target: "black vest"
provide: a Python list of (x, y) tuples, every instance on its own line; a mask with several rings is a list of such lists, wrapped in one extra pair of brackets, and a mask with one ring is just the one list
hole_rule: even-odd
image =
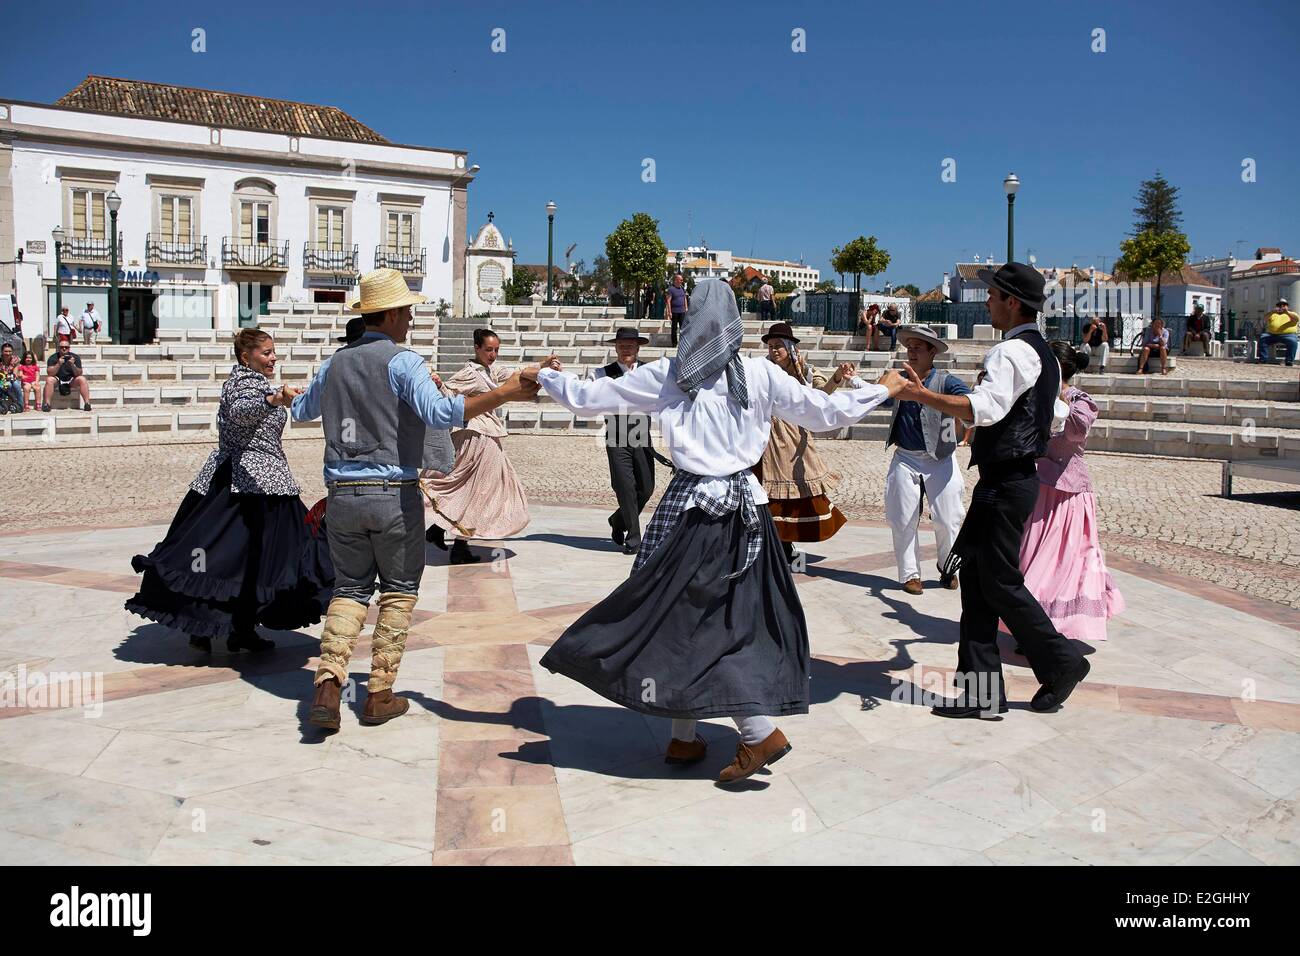
[[(611, 447), (649, 447), (644, 444), (650, 441), (650, 424), (647, 416), (639, 414), (606, 415), (606, 443)], [(601, 368), (606, 377), (616, 379), (626, 374), (625, 368), (616, 360)], [(634, 369), (646, 363), (637, 360)]]
[(1042, 370), (1036, 382), (1018, 398), (1004, 418), (992, 425), (977, 427), (972, 443), (971, 466), (1040, 458), (1046, 453), (1053, 419), (1054, 403), (1059, 394), (1061, 382), (1059, 364), (1038, 329), (1027, 329), (1013, 337), (1030, 345), (1038, 356)]

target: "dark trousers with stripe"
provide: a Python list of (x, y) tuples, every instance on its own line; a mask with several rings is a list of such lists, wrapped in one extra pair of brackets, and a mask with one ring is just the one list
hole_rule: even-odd
[(1039, 482), (1031, 461), (1026, 466), (1010, 470), (982, 469), (965, 522), (976, 533), (967, 535), (971, 544), (962, 543), (960, 573), (962, 608), (958, 657), (958, 684), (966, 688), (968, 698), (986, 706), (997, 702), (990, 699), (995, 691), (999, 700), (1006, 700), (998, 642), (998, 620), (1002, 620), (1022, 648), (1039, 683), (1047, 683), (1061, 673), (1078, 666), (1083, 654), (1076, 645), (1058, 631), (1026, 585), (1018, 561), (1025, 526), (1037, 501)]
[(612, 529), (626, 535), (625, 544), (632, 547), (639, 547), (641, 543), (641, 532), (640, 515), (654, 491), (654, 460), (649, 446), (607, 444), (606, 448), (612, 487), (619, 506), (608, 519)]

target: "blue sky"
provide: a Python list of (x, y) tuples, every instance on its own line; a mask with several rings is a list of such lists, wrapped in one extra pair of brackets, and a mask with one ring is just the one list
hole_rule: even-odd
[[(1296, 121), (1296, 6), (1288, 2), (1018, 3), (774, 3), (651, 4), (600, 2), (252, 4), (234, 0), (222, 4), (78, 3), (8, 5), (6, 55), (0, 59), (0, 96), (50, 103), (90, 72), (336, 105), (396, 142), (467, 149), (482, 171), (470, 190), (471, 227), (492, 211), (526, 263), (546, 261), (546, 200), (557, 201), (556, 259), (570, 243), (589, 264), (619, 220), (641, 210), (652, 214), (669, 246), (706, 239), (713, 248), (807, 261), (829, 276), (829, 249), (860, 234), (875, 235), (894, 258), (883, 278), (932, 288), (955, 260), (1005, 253), (1004, 174), (1014, 170), (1023, 182), (1016, 204), (1016, 257), (1032, 249), (1040, 265), (1111, 262), (1129, 228), (1136, 185), (1158, 168), (1180, 189), (1184, 223), (1196, 257), (1272, 245), (1300, 255), (1300, 126)], [(191, 29), (206, 30), (207, 53), (191, 52)], [(956, 182), (940, 181), (943, 159), (956, 159)], [(1092, 30), (1106, 30), (1106, 53), (1092, 53)], [(1241, 162), (1256, 161), (1257, 182), (1242, 183)], [(794, 29), (806, 30), (806, 53), (791, 52)], [(642, 182), (642, 160), (655, 160), (656, 182)], [(505, 29), (506, 52), (490, 50), (495, 28)]]

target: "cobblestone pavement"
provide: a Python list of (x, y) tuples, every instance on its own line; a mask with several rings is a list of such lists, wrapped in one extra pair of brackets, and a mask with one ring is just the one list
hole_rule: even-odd
[[(1245, 479), (1235, 482), (1233, 500), (1219, 499), (1220, 466), (1217, 462), (1139, 457), (1097, 453), (1088, 458), (1098, 494), (1100, 527), (1106, 551), (1295, 608), (1300, 606), (1300, 491), (1295, 486)], [(5, 451), (0, 457), (0, 487), (5, 488), (4, 507), (8, 527), (26, 530), (77, 525), (124, 526), (166, 523), (213, 445), (202, 443), (156, 443), (113, 447), (84, 446)], [(507, 438), (507, 450), (533, 500), (555, 502), (598, 502), (610, 499), (607, 468), (600, 439), (589, 436), (518, 436)], [(883, 520), (883, 482), (888, 456), (880, 442), (824, 441), (818, 447), (843, 480), (834, 501), (849, 518)], [(325, 493), (320, 472), (321, 442), (313, 438), (285, 442), (290, 462), (309, 505)], [(113, 477), (111, 496), (81, 496), (79, 477), (107, 473)], [(658, 490), (667, 483), (667, 471), (658, 470)], [(967, 487), (973, 486), (975, 473), (966, 471)]]

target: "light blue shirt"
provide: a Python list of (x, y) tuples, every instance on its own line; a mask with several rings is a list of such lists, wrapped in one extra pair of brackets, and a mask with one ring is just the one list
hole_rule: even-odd
[[(464, 396), (444, 397), (433, 383), (421, 357), (413, 351), (403, 350), (395, 355), (387, 365), (389, 389), (396, 398), (407, 403), (430, 428), (446, 429), (464, 426)], [(418, 477), (418, 469), (360, 461), (343, 462), (327, 460), (324, 464), (324, 479), (327, 483), (340, 480), (410, 480)], [(295, 421), (311, 421), (320, 418), (324, 384), (333, 356), (325, 360), (306, 390), (293, 399), (290, 411)], [(383, 333), (368, 330), (359, 341), (363, 342), (383, 337)]]

